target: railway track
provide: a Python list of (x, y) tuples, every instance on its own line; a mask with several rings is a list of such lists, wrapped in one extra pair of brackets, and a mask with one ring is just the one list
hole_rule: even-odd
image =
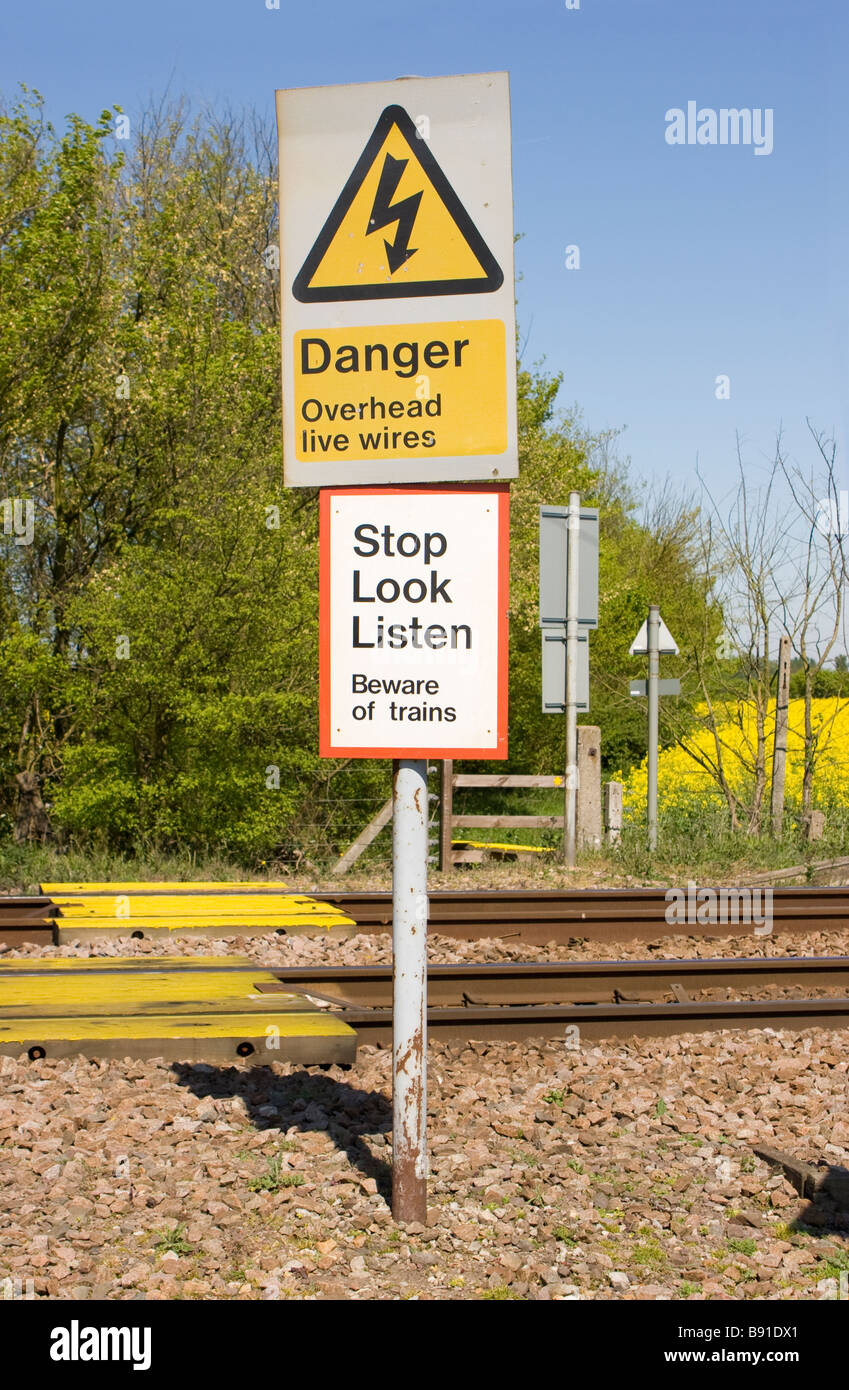
[[(565, 944), (575, 938), (603, 941), (624, 940), (653, 940), (666, 935), (699, 935), (718, 937), (747, 934), (753, 930), (752, 920), (745, 921), (745, 897), (737, 915), (743, 920), (683, 926), (666, 920), (670, 905), (662, 888), (622, 889), (518, 890), (475, 892), (464, 890), (435, 891), (429, 895), (429, 929), (442, 935), (468, 940), (497, 936), (530, 945)], [(849, 928), (849, 886), (842, 886), (773, 888), (771, 908), (774, 932), (834, 931)], [(392, 894), (387, 892), (339, 892), (316, 892), (315, 897), (338, 906), (366, 932), (392, 930)], [(763, 913), (763, 888), (760, 895), (758, 912)], [(733, 916), (733, 902), (728, 915)]]
[[(433, 1040), (500, 1041), (537, 1037), (591, 1040), (713, 1031), (725, 1028), (849, 1028), (849, 956), (811, 959), (773, 958), (666, 961), (515, 963), (492, 965), (432, 965), (428, 973), (428, 1031)], [(275, 969), (276, 983), (256, 986), (262, 992), (297, 990), (335, 1010), (358, 1033), (360, 1043), (390, 1044), (392, 1032), (392, 978), (389, 966), (303, 967)], [(709, 991), (751, 991), (765, 989), (792, 989), (807, 992), (796, 998), (743, 999), (695, 997)]]
[[(745, 898), (734, 913), (734, 903), (730, 903), (726, 921), (686, 926), (667, 919), (670, 907), (663, 888), (633, 889), (512, 890), (498, 891), (439, 890), (429, 896), (429, 930), (465, 941), (497, 936), (530, 946), (552, 943), (566, 945), (575, 938), (599, 941), (630, 940), (650, 941), (669, 935), (733, 936), (752, 932), (751, 900)], [(773, 888), (771, 908), (774, 933), (828, 932), (849, 928), (849, 887), (843, 886)], [(56, 944), (58, 923), (70, 927), (50, 896), (0, 897), (0, 943), (12, 947), (29, 942), (45, 945)], [(332, 904), (354, 919), (363, 932), (391, 931), (392, 893), (331, 891), (309, 894), (316, 902)], [(186, 892), (186, 898), (202, 900), (212, 895), (238, 903), (250, 889), (230, 885), (217, 891), (206, 887)], [(269, 884), (263, 887), (263, 900), (282, 907), (297, 894)], [(239, 934), (239, 918), (229, 913), (220, 935)], [(117, 885), (91, 897), (114, 897)], [(761, 896), (755, 911), (762, 915), (765, 906)], [(269, 932), (286, 928), (268, 925)], [(244, 927), (251, 925), (246, 911)]]

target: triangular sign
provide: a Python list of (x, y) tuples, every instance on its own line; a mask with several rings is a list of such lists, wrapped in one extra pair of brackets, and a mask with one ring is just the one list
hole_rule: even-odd
[[(659, 618), (658, 648), (659, 654), (679, 654), (679, 649), (662, 618)], [(634, 655), (648, 654), (648, 618), (643, 623), (629, 650), (629, 654)]]
[(293, 284), (293, 297), (304, 303), (492, 292), (503, 284), (503, 273), (408, 113), (397, 104), (386, 108)]

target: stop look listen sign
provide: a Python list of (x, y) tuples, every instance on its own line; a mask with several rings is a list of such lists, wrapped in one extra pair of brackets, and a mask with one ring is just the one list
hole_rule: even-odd
[(320, 524), (320, 748), (321, 756), (505, 758), (507, 753), (508, 488), (504, 485), (484, 487), (322, 489)]

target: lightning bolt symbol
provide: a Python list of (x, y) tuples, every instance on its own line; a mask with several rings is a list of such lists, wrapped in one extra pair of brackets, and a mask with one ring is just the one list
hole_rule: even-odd
[(396, 159), (387, 153), (384, 163), (366, 233), (368, 235), (395, 222), (397, 226), (394, 241), (383, 240), (391, 273), (395, 273), (418, 249), (409, 247), (409, 241), (422, 196), (422, 192), (411, 195), (394, 205), (392, 201), (408, 161)]

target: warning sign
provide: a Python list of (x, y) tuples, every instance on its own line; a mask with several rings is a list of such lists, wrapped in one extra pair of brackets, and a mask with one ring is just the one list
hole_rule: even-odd
[(489, 489), (326, 489), (321, 492), (320, 673), (320, 750), (322, 756), (503, 758), (507, 756), (508, 493), (506, 485)]
[(372, 329), (348, 329), (296, 334), (295, 407), (299, 424), (295, 444), (298, 460), (341, 459), (346, 455), (372, 459), (413, 459), (437, 453), (459, 455), (501, 453), (507, 447), (503, 389), (506, 346), (504, 324), (499, 319), (417, 326), (414, 337), (407, 327), (380, 326)]
[(517, 473), (513, 240), (508, 87), (506, 73), (279, 92), (281, 281), (285, 481), (290, 487), (511, 478)]
[(393, 105), (384, 110), (372, 136), (293, 286), (294, 297), (304, 302), (350, 300), (493, 291), (501, 286), (504, 276), (423, 138), (402, 106)]

